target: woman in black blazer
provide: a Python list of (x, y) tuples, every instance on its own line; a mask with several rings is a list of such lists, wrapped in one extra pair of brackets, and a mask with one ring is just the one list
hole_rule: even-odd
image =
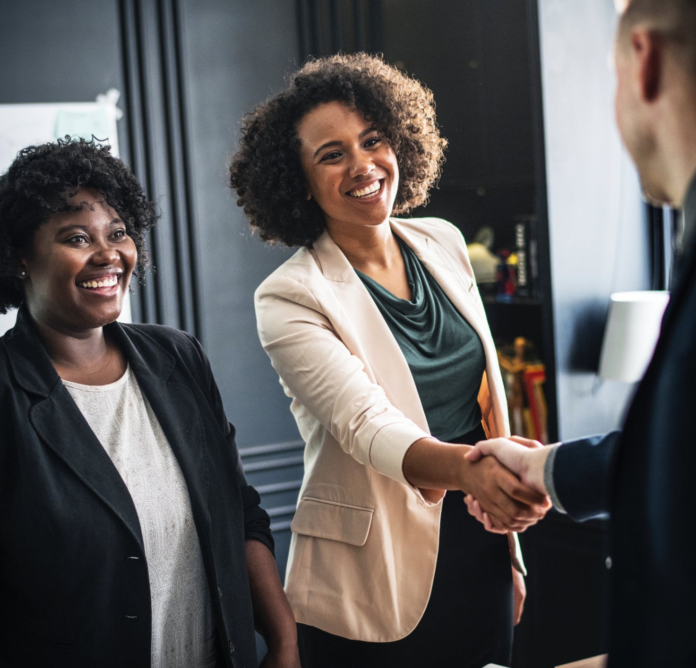
[[(259, 494), (246, 483), (234, 437), (207, 360), (197, 341), (185, 333), (155, 325), (123, 325), (116, 322), (131, 275), (145, 269), (144, 238), (156, 215), (130, 171), (105, 148), (90, 142), (69, 140), (25, 149), (0, 180), (0, 312), (19, 305), (17, 325), (0, 340), (0, 667), (109, 668), (256, 666), (254, 626), (265, 636), (270, 650), (262, 666), (298, 668), (295, 625), (276, 570), (268, 516), (259, 506)], [(168, 469), (142, 467), (141, 461), (166, 461)], [(153, 459), (138, 459), (147, 446)]]

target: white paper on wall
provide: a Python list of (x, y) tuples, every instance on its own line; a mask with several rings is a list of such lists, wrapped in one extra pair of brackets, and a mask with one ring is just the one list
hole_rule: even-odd
[[(0, 105), (0, 175), (6, 171), (17, 156), (18, 152), (27, 146), (46, 143), (68, 135), (89, 139), (93, 137), (102, 143), (110, 144), (112, 155), (119, 157), (117, 123), (124, 113), (116, 106), (121, 93), (115, 89), (110, 89), (107, 93), (97, 96), (96, 102), (64, 103), (5, 104)], [(13, 326), (16, 318), (14, 311), (4, 315), (0, 314), (0, 335)], [(127, 296), (120, 321), (131, 322), (130, 302)]]

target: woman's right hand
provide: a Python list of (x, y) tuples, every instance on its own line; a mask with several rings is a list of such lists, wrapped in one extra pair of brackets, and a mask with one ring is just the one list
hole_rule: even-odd
[(460, 489), (466, 494), (476, 499), (481, 509), (493, 519), (495, 527), (500, 531), (509, 531), (522, 532), (542, 519), (551, 506), (549, 498), (524, 484), (518, 478), (493, 457), (484, 457), (474, 463), (465, 458), (466, 463), (462, 468)]
[(444, 443), (430, 437), (416, 441), (408, 450), (403, 462), (403, 472), (409, 482), (422, 490), (433, 489), (460, 490), (478, 500), (481, 509), (491, 517), (499, 531), (523, 531), (543, 518), (551, 505), (547, 497), (529, 488), (493, 457), (484, 457), (475, 462), (467, 459), (466, 454), (472, 450), (472, 446)]

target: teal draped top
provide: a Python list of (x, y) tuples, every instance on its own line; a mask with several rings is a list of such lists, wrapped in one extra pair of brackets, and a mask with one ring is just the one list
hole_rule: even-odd
[(436, 438), (447, 441), (466, 434), (481, 424), (481, 412), (477, 399), (486, 363), (484, 350), (478, 334), (451, 302), (438, 283), (422, 264), (412, 249), (397, 237), (404, 261), (412, 297), (411, 301), (398, 298), (371, 278), (356, 269), (358, 275), (371, 295), (405, 356), (415, 382), (431, 433)]

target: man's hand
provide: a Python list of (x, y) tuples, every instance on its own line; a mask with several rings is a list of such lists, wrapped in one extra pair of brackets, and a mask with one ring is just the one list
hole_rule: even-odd
[(550, 507), (550, 503), (545, 494), (531, 489), (492, 457), (479, 457), (472, 455), (473, 449), (465, 458), (465, 463), (462, 468), (460, 488), (470, 497), (475, 498), (481, 509), (487, 513), (491, 521), (491, 527), (502, 533), (509, 531), (521, 532), (544, 517)]
[(550, 450), (537, 441), (515, 436), (510, 438), (497, 438), (479, 442), (465, 457), (471, 461), (477, 461), (485, 456), (492, 455), (504, 466), (518, 477), (522, 483), (544, 496), (548, 493), (544, 483), (544, 467)]
[[(510, 438), (498, 438), (479, 442), (472, 450), (467, 453), (466, 458), (472, 461), (484, 460), (489, 456), (493, 456), (504, 466), (517, 476), (522, 483), (532, 490), (542, 495), (546, 495), (547, 491), (544, 482), (544, 467), (550, 450), (537, 441), (514, 436)], [(508, 525), (503, 521), (473, 494), (468, 494), (465, 500), (470, 514), (477, 518), (488, 531), (495, 533), (504, 533), (509, 530)], [(551, 506), (546, 498), (547, 505), (544, 513)]]

